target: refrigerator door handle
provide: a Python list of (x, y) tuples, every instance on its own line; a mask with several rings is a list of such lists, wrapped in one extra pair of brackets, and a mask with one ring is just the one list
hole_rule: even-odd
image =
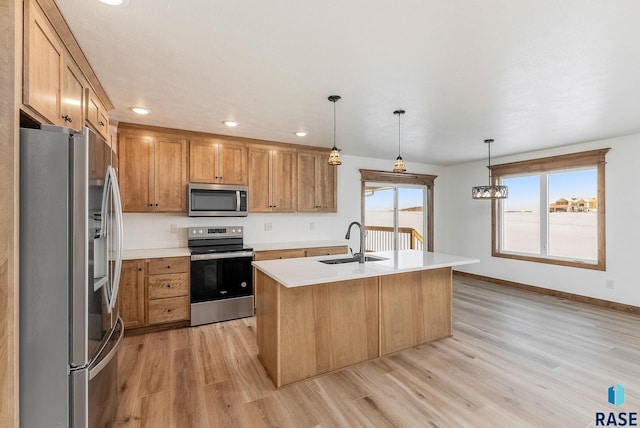
[[(116, 343), (102, 359), (95, 365), (90, 367), (88, 371), (89, 375), (89, 380), (91, 380), (101, 372), (109, 363), (116, 355), (121, 345), (124, 335), (124, 327), (122, 318), (118, 316), (116, 323), (121, 325), (119, 331), (119, 335), (117, 339)], [(100, 356), (100, 354), (97, 355)]]
[(110, 305), (111, 309), (115, 308), (119, 287), (123, 257), (123, 221), (122, 204), (115, 169), (110, 165), (108, 169), (112, 183), (111, 187), (113, 195), (113, 199), (115, 208), (116, 224), (116, 229), (115, 234), (117, 238), (117, 247), (116, 260), (113, 283), (111, 293), (111, 298)]

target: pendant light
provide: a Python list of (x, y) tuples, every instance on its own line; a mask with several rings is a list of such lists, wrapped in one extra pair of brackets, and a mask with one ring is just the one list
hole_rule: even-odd
[(336, 141), (336, 122), (335, 103), (342, 98), (338, 95), (332, 95), (327, 98), (333, 103), (333, 146), (328, 161), (329, 165), (341, 165), (340, 155), (339, 151), (336, 146), (335, 139)]
[(472, 188), (472, 198), (475, 199), (489, 200), (496, 199), (504, 199), (508, 197), (508, 190), (507, 186), (501, 185), (496, 185), (492, 184), (491, 171), (491, 154), (490, 150), (491, 144), (495, 141), (492, 139), (488, 139), (483, 141), (488, 145), (488, 158), (489, 166), (488, 164), (489, 174), (489, 184), (486, 186), (477, 186)]
[(405, 110), (397, 110), (393, 112), (394, 115), (398, 115), (398, 156), (396, 159), (393, 171), (397, 173), (402, 173), (406, 171), (405, 165), (403, 160), (400, 154), (400, 121), (401, 115), (405, 114)]

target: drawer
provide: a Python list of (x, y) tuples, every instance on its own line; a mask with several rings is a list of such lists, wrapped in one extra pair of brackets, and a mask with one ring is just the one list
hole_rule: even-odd
[(306, 256), (309, 257), (328, 255), (348, 254), (348, 249), (346, 245), (342, 246), (336, 246), (324, 247), (310, 248), (306, 250)]
[(188, 320), (190, 315), (190, 304), (189, 297), (185, 296), (181, 297), (177, 297), (161, 299), (149, 300), (148, 305), (148, 318), (149, 324), (160, 324), (164, 323), (184, 320)]
[(149, 259), (148, 266), (148, 274), (151, 275), (155, 274), (178, 273), (184, 273), (189, 272), (190, 261), (190, 257), (175, 257), (171, 258), (161, 258)]
[(281, 250), (265, 251), (255, 252), (255, 261), (281, 259), (296, 258), (305, 257), (306, 254), (304, 249), (298, 249), (294, 250)]
[(148, 296), (149, 300), (161, 298), (188, 296), (189, 288), (189, 273), (171, 273), (173, 274), (151, 275), (148, 276)]

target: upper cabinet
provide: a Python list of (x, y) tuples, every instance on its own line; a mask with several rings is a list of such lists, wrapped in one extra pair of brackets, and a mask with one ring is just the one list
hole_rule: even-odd
[(90, 88), (86, 88), (86, 116), (88, 124), (101, 135), (106, 138), (108, 138), (109, 130), (109, 119), (105, 108), (96, 95)]
[(247, 185), (248, 180), (247, 165), (248, 152), (246, 144), (242, 143), (227, 141), (223, 139), (213, 138), (209, 139), (194, 139), (190, 140), (190, 182), (199, 183), (213, 183)]
[[(22, 96), (23, 110), (38, 121), (80, 130), (86, 123), (107, 139), (109, 138), (108, 116), (107, 110), (91, 88), (90, 81), (99, 86), (94, 74), (54, 3), (44, 2), (44, 10), (36, 0), (25, 0), (24, 7), (23, 92)], [(85, 62), (77, 63), (73, 58), (80, 58)], [(92, 80), (87, 78), (87, 73), (92, 76)]]
[(147, 133), (141, 130), (132, 130), (122, 129), (119, 133), (119, 167), (120, 187), (124, 212), (186, 212), (187, 208), (186, 192), (188, 181), (188, 143), (185, 138), (168, 134)]
[(48, 19), (35, 0), (25, 2), (24, 15), (23, 100), (24, 104), (32, 108), (53, 124), (63, 125), (61, 110), (62, 74), (65, 50)]
[(298, 185), (297, 212), (337, 212), (337, 174), (336, 167), (328, 164), (328, 154), (320, 152), (307, 152), (299, 151), (297, 162)]
[(296, 200), (296, 192), (297, 188), (296, 173), (297, 158), (295, 150), (288, 149), (279, 146), (275, 147), (256, 145), (250, 145), (249, 150), (249, 212), (295, 212), (297, 207)]

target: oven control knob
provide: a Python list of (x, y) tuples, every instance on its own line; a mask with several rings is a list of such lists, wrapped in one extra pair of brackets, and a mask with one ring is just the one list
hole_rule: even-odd
[(247, 286), (247, 282), (243, 281), (244, 282), (240, 282), (242, 283), (240, 284), (242, 288), (246, 288)]
[(203, 230), (201, 228), (198, 232), (199, 234), (203, 234)]

